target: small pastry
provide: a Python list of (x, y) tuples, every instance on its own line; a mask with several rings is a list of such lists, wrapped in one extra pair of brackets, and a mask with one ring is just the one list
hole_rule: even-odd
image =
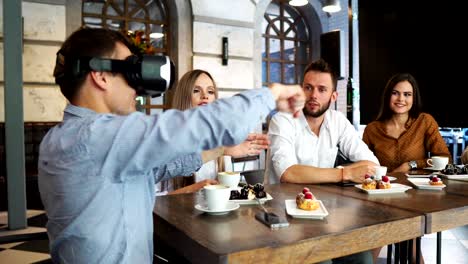
[(377, 189), (389, 189), (391, 188), (391, 184), (389, 179), (388, 176), (384, 176), (383, 175), (382, 180), (378, 181), (377, 185)]
[(432, 185), (443, 185), (443, 183), (440, 178), (439, 178), (436, 176), (430, 176), (429, 180), (429, 184)]
[(298, 208), (304, 210), (311, 211), (315, 210), (319, 208), (319, 204), (315, 199), (314, 201), (313, 196), (311, 192), (306, 192), (305, 194), (303, 193), (299, 193), (296, 197), (296, 204)]
[(367, 190), (371, 190), (376, 189), (376, 181), (375, 181), (373, 176), (366, 175), (365, 178), (364, 182), (362, 184), (362, 188)]

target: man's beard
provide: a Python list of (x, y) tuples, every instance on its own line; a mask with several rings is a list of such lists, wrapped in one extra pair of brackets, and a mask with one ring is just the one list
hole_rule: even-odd
[[(327, 104), (323, 105), (323, 107), (321, 107), (315, 112), (309, 111), (306, 106), (303, 108), (303, 112), (305, 116), (308, 116), (316, 118), (322, 116), (328, 109), (331, 103), (331, 98), (330, 98)], [(306, 103), (307, 105), (307, 102)]]

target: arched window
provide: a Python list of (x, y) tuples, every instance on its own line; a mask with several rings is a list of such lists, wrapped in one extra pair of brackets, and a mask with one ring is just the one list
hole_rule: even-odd
[[(169, 22), (170, 20), (169, 14), (165, 0), (82, 0), (82, 24), (91, 27), (107, 28), (121, 31), (132, 32), (141, 31), (145, 33), (145, 38), (150, 40), (150, 42), (157, 54), (161, 54), (170, 56), (169, 52), (170, 42)], [(164, 98), (155, 98), (148, 97), (144, 98), (139, 98), (146, 113), (150, 114), (152, 109), (164, 109), (167, 104), (164, 104)]]
[(273, 82), (278, 82), (286, 84), (296, 84), (302, 82), (302, 77), (303, 71), (308, 61), (311, 56), (310, 51), (311, 50), (310, 44), (309, 29), (304, 19), (296, 9), (285, 2), (280, 0), (274, 0), (268, 6), (262, 24), (263, 33), (262, 52), (262, 78), (263, 86)]

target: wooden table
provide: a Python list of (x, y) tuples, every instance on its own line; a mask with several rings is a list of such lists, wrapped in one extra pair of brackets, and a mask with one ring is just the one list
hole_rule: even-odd
[(445, 189), (445, 191), (446, 193), (455, 194), (466, 196), (468, 196), (468, 181), (454, 180), (443, 179), (447, 186)]
[(319, 188), (345, 196), (359, 199), (397, 208), (425, 214), (425, 234), (437, 233), (437, 263), (441, 263), (441, 231), (448, 230), (457, 227), (463, 226), (468, 224), (468, 182), (443, 179), (447, 187), (440, 191), (434, 190), (426, 190), (416, 189), (407, 179), (406, 173), (395, 173), (391, 175), (397, 178), (396, 182), (414, 187), (412, 189), (400, 194), (369, 195), (354, 187), (339, 187), (331, 185), (320, 185)]
[(461, 195), (464, 191), (468, 192), (468, 182), (442, 179), (447, 186), (441, 191), (416, 189), (408, 180), (404, 173), (391, 174), (397, 178), (395, 182), (414, 187), (404, 193), (398, 194), (369, 195), (354, 187), (339, 187), (332, 185), (319, 185), (318, 188), (344, 196), (351, 197), (384, 205), (425, 214), (425, 233), (429, 234), (461, 226), (468, 224), (468, 194)]
[[(242, 205), (239, 209), (224, 216), (213, 216), (204, 214), (194, 209), (194, 205), (202, 201), (201, 193), (158, 197), (154, 210), (155, 216), (155, 235), (193, 263), (311, 263), (347, 255), (422, 236), (424, 232), (424, 218), (421, 213), (404, 210), (349, 197), (334, 191), (328, 191), (322, 187), (307, 185), (318, 199), (322, 200), (329, 213), (325, 220), (295, 219), (288, 216), (290, 227), (273, 231), (254, 218), (255, 213), (262, 209), (255, 205)], [(302, 190), (303, 185), (287, 184), (266, 185), (265, 190), (275, 198), (265, 204), (266, 208), (281, 216), (285, 215), (285, 199), (295, 199), (295, 195)], [(157, 248), (158, 241), (154, 241)]]

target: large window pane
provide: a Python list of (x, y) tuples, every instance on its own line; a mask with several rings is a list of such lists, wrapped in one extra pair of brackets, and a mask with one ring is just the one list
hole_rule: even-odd
[(262, 28), (264, 29), (263, 36), (265, 40), (262, 44), (262, 80), (265, 85), (274, 82), (278, 82), (290, 84), (299, 83), (305, 65), (311, 56), (309, 51), (311, 50), (308, 29), (305, 21), (297, 10), (286, 2), (288, 1), (273, 0), (267, 8), (262, 23)]
[(296, 74), (295, 68), (294, 64), (284, 64), (284, 69), (283, 67), (284, 75), (284, 83), (289, 84), (295, 84), (296, 82), (295, 76)]
[(107, 15), (112, 16), (117, 16), (122, 15), (122, 13), (118, 13), (113, 7), (114, 6), (108, 6), (107, 9)]
[(287, 61), (294, 61), (295, 59), (295, 46), (294, 48), (295, 43), (296, 42), (292, 41), (285, 40), (284, 43), (284, 50), (283, 55), (284, 53), (284, 57), (283, 59)]
[(267, 74), (268, 70), (267, 67), (267, 63), (268, 62), (264, 61), (262, 63), (262, 83), (267, 83)]
[(266, 14), (268, 14), (272, 16), (279, 16), (280, 14), (279, 6), (277, 5), (271, 4), (267, 7)]
[(279, 63), (270, 63), (270, 81), (271, 83), (276, 82), (281, 82), (281, 64)]
[(264, 39), (260, 42), (262, 42), (262, 58), (266, 58), (267, 57), (266, 48), (266, 39)]
[(102, 12), (103, 6), (104, 8), (104, 3), (97, 3), (90, 1), (83, 1), (83, 12), (89, 13), (92, 14), (101, 14)]
[(269, 50), (270, 58), (273, 59), (279, 59), (280, 57), (281, 48), (280, 47), (280, 40), (278, 39), (270, 38), (269, 45)]

